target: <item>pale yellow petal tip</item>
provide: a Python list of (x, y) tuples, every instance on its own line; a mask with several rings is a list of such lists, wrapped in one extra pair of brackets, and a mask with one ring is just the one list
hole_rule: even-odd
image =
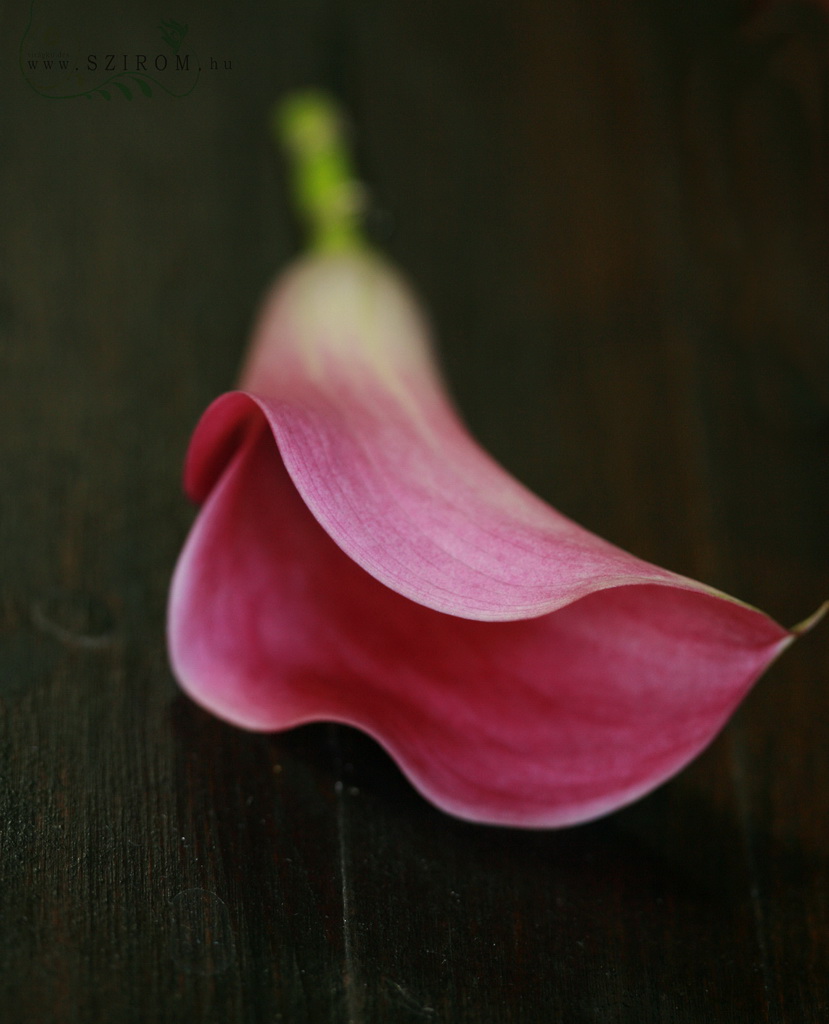
[(829, 611), (829, 601), (826, 601), (811, 615), (799, 624), (793, 627), (790, 631), (794, 636), (800, 636), (811, 630), (814, 626), (818, 624)]

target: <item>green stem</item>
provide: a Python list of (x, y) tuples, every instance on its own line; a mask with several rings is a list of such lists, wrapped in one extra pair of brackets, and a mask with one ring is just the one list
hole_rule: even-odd
[(364, 190), (354, 175), (346, 145), (344, 120), (333, 100), (323, 92), (309, 91), (290, 95), (274, 109), (273, 128), (277, 140), (288, 154), (292, 163), (294, 199), (300, 216), (305, 220), (310, 234), (310, 250), (317, 253), (333, 253), (365, 248), (366, 244), (360, 226), (360, 211)]

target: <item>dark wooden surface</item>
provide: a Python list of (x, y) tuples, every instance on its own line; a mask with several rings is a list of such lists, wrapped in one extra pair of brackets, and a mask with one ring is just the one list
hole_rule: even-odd
[(423, 803), (370, 740), (325, 724), (281, 736), (251, 736), (213, 720), (178, 693), (165, 657), (164, 626), (167, 582), (194, 513), (180, 492), (180, 468), (190, 430), (209, 399), (232, 385), (259, 293), (299, 247), (281, 168), (263, 128), (267, 107), (283, 89), (316, 82), (336, 91), (353, 113), (360, 166), (374, 193), (373, 232), (419, 287), (436, 323), (451, 387), (475, 433), (512, 471), (560, 509), (633, 552), (726, 589), (793, 625), (829, 596), (828, 31), (816, 9), (794, 4), (769, 11), (749, 30), (740, 28), (736, 3), (585, 0), (483, 4), (469, 0), (282, 0), (257, 8), (207, 3), (180, 10), (88, 3), (54, 17), (53, 38), (131, 52), (164, 15), (188, 22), (191, 47), (222, 62), (186, 97), (45, 99), (27, 86), (17, 64), (27, 5), (6, 5), (1, 19), (0, 202), (0, 1019), (6, 1024), (166, 1022), (487, 1022), (793, 1024), (829, 1021), (829, 633), (825, 623), (773, 666), (724, 733), (688, 771), (637, 805), (595, 824), (559, 832), (523, 832), (459, 824)]

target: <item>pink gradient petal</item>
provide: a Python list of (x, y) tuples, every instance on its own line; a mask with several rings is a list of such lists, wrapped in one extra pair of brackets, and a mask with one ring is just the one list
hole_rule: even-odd
[(764, 615), (726, 599), (691, 589), (648, 583), (596, 590), (552, 614), (514, 622), (481, 622), (446, 614), (414, 602), (384, 586), (348, 557), (316, 522), (288, 477), (263, 413), (251, 412), (250, 401), (235, 395), (230, 402), (246, 414), (237, 448), (207, 499), (179, 562), (170, 601), (170, 642), (173, 665), (182, 684), (195, 700), (225, 719), (250, 729), (277, 730), (318, 719), (353, 724), (378, 739), (424, 796), (449, 813), (476, 821), (525, 826), (561, 826), (596, 817), (635, 799), (681, 768), (712, 739), (761, 671), (792, 637)]
[[(402, 283), (375, 259), (324, 259), (303, 265), (280, 282), (264, 309), (243, 382), (250, 396), (224, 395), (209, 408), (196, 431), (188, 457), (185, 484), (193, 500), (203, 501), (233, 446), (234, 431), (252, 414), (251, 399), (267, 418), (291, 478), (309, 509), (336, 543), (364, 569), (393, 590), (440, 612), (482, 620), (514, 620), (544, 615), (600, 589), (636, 583), (655, 583), (712, 593), (712, 589), (635, 558), (567, 519), (520, 484), (476, 444), (451, 406), (430, 357), (425, 326)], [(354, 337), (361, 324), (378, 325), (378, 333), (409, 340), (391, 362), (383, 362), (362, 335)], [(330, 307), (298, 323), (316, 296), (326, 296)]]
[(605, 814), (645, 793), (681, 768), (710, 741), (765, 667), (795, 637), (763, 614), (706, 586), (642, 561), (590, 533), (539, 500), (483, 452), (464, 428), (441, 386), (420, 312), (403, 283), (377, 257), (353, 255), (308, 259), (280, 280), (265, 303), (240, 390), (217, 398), (202, 418), (189, 450), (184, 482), (191, 497), (204, 504), (176, 568), (170, 599), (169, 640), (173, 668), (194, 700), (229, 721), (250, 729), (277, 730), (320, 719), (357, 725), (381, 742), (424, 796), (449, 813), (477, 821), (524, 826), (563, 826)]

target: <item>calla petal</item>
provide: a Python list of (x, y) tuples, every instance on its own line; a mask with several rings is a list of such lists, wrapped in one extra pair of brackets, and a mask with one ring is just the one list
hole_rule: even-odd
[[(561, 515), (520, 484), (482, 450), (466, 431), (446, 396), (429, 353), (428, 335), (413, 300), (399, 278), (376, 257), (351, 255), (307, 260), (281, 281), (265, 306), (242, 383), (268, 420), (292, 480), (310, 510), (337, 544), (365, 570), (399, 593), (436, 610), (481, 620), (510, 620), (543, 615), (603, 588), (648, 582), (711, 592), (710, 588), (634, 558)], [(186, 474), (188, 491), (198, 501), (208, 492), (217, 434), (239, 404), (224, 397), (206, 415), (193, 441)], [(374, 339), (386, 337), (396, 344), (384, 347)]]
[(229, 721), (251, 729), (276, 730), (319, 719), (349, 723), (377, 738), (422, 793), (446, 811), (471, 820), (526, 826), (558, 826), (596, 818), (638, 797), (680, 769), (710, 741), (765, 667), (795, 636), (761, 613), (706, 586), (637, 559), (571, 522), (524, 488), (484, 453), (466, 432), (440, 384), (422, 319), (404, 284), (375, 256), (352, 254), (307, 259), (280, 281), (267, 299), (243, 377), (244, 391), (221, 396), (203, 416), (188, 453), (186, 488), (203, 507), (178, 563), (171, 594), (169, 628), (171, 659), (178, 678), (195, 700)]

